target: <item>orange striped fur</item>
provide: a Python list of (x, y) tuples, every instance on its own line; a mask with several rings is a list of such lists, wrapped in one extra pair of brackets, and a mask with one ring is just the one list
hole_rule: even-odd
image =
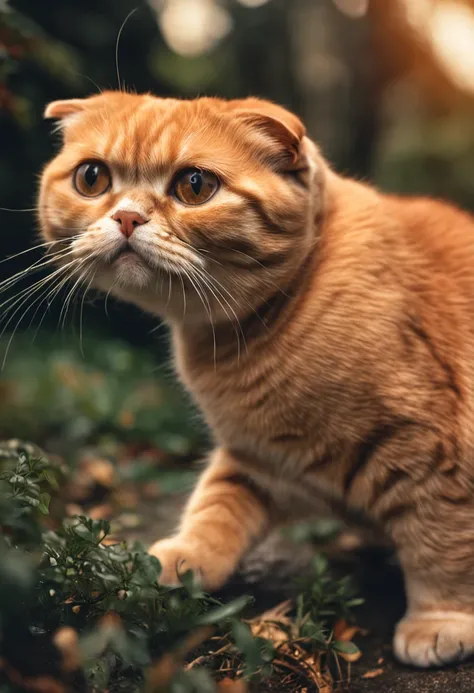
[[(409, 607), (395, 634), (395, 652), (402, 661), (425, 667), (464, 658), (474, 652), (474, 221), (470, 216), (440, 201), (396, 198), (333, 173), (297, 118), (276, 105), (255, 99), (229, 101), (207, 98), (185, 101), (111, 92), (88, 99), (51, 103), (45, 115), (59, 119), (65, 145), (43, 173), (39, 201), (42, 234), (68, 250), (72, 276), (164, 318), (171, 327), (177, 373), (202, 409), (215, 441), (215, 450), (187, 506), (175, 536), (155, 544), (151, 550), (163, 562), (162, 581), (175, 583), (178, 571), (193, 567), (209, 590), (226, 582), (249, 547), (280, 521), (312, 510), (319, 497), (365, 514), (384, 530), (396, 546), (406, 581)], [(211, 172), (221, 182), (216, 194), (203, 204), (187, 206), (175, 198), (173, 180), (188, 168)], [(72, 184), (75, 168), (89, 160), (105, 162), (111, 174), (111, 188), (95, 198), (81, 197)], [(121, 231), (116, 212), (128, 211), (141, 222), (127, 239)]]

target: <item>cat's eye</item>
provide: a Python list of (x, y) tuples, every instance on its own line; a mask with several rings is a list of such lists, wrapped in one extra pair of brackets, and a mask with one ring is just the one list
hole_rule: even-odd
[(210, 200), (219, 188), (219, 181), (216, 175), (208, 171), (201, 170), (197, 169), (188, 169), (179, 173), (176, 178), (173, 185), (173, 192), (176, 198), (185, 205), (200, 205)]
[(111, 175), (106, 165), (101, 162), (95, 161), (82, 163), (75, 171), (74, 176), (74, 188), (82, 195), (88, 197), (96, 197), (107, 192), (111, 185)]

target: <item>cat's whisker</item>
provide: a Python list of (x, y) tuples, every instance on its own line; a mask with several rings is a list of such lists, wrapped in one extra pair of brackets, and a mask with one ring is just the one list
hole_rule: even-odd
[[(241, 300), (242, 301), (260, 321), (263, 327), (267, 330), (269, 329), (267, 325), (259, 313), (252, 304), (241, 296), (239, 296), (239, 302), (228, 290), (228, 289), (218, 281), (216, 277), (212, 277), (214, 282), (217, 282), (220, 287), (226, 292), (235, 303), (237, 306)], [(196, 253), (206, 260), (209, 260), (221, 267), (225, 268), (225, 265), (209, 255), (204, 256), (200, 254), (209, 251), (202, 249), (200, 250), (194, 249)], [(284, 295), (284, 296), (289, 298), (286, 292), (273, 281), (270, 280), (266, 285), (271, 288), (273, 288)], [(250, 259), (254, 259), (249, 254), (241, 253)], [(191, 244), (184, 243), (192, 248)], [(236, 252), (241, 252), (234, 249), (230, 249)], [(267, 272), (269, 268), (266, 268), (262, 265)], [(260, 264), (263, 264), (256, 260), (254, 260)], [(263, 302), (266, 304), (269, 302), (265, 301)]]
[(121, 35), (127, 22), (137, 11), (139, 7), (137, 7), (132, 10), (129, 13), (125, 18), (120, 27), (117, 37), (115, 51), (116, 72), (117, 74), (118, 89), (122, 92), (122, 86), (120, 77), (119, 62), (119, 46)]
[[(225, 269), (225, 264), (219, 261), (211, 255), (210, 251), (202, 248), (198, 249), (180, 238), (180, 242), (192, 250), (204, 260), (213, 262), (214, 263)], [(226, 245), (221, 245), (222, 248), (239, 254), (258, 264), (265, 272), (270, 273), (270, 269), (257, 259), (246, 253)], [(287, 296), (283, 289), (277, 285), (271, 278), (267, 286), (273, 287), (284, 295)], [(319, 239), (315, 239), (314, 245), (316, 245)]]
[(83, 294), (81, 304), (80, 310), (79, 331), (79, 335), (80, 349), (82, 357), (84, 358), (83, 341), (83, 320), (84, 304), (86, 296), (95, 278), (96, 271), (92, 266), (91, 270), (93, 270), (91, 278)]
[(181, 283), (183, 298), (183, 319), (185, 318), (186, 312), (186, 293), (184, 283), (184, 281), (181, 273), (180, 272), (179, 276)]
[[(249, 309), (251, 313), (256, 315), (263, 327), (267, 330), (269, 329), (267, 324), (262, 318), (260, 314), (256, 308), (246, 299), (239, 295), (239, 300), (232, 296), (232, 295), (223, 285), (218, 282), (222, 289), (226, 291), (226, 293), (230, 296), (237, 306), (239, 305), (239, 302), (243, 302)], [(268, 301), (264, 300), (263, 303), (268, 305)], [(213, 280), (217, 282), (218, 280), (213, 276)]]
[(217, 346), (215, 330), (210, 303), (199, 281), (199, 277), (193, 277), (186, 269), (182, 269), (185, 275), (194, 288), (204, 307), (208, 315), (213, 338), (213, 353), (214, 371), (217, 367)]
[(29, 287), (27, 287), (18, 294), (3, 302), (0, 307), (9, 306), (5, 312), (5, 317), (7, 317), (9, 312), (20, 302), (20, 306), (13, 314), (8, 321), (2, 333), (2, 335), (11, 320), (21, 306), (32, 296), (33, 296), (45, 286), (54, 280), (59, 279), (61, 275), (67, 272), (68, 266), (60, 268), (51, 274), (43, 278)]
[(13, 285), (29, 274), (38, 271), (43, 268), (55, 263), (58, 258), (64, 257), (71, 251), (59, 251), (59, 252), (51, 256), (45, 258), (44, 256), (35, 261), (33, 264), (9, 277), (2, 282), (0, 282), (0, 293)]
[(81, 77), (82, 77), (90, 82), (95, 86), (99, 93), (103, 95), (104, 93), (103, 91), (97, 83), (91, 78), (87, 75), (80, 73), (76, 73)]
[[(29, 291), (26, 297), (22, 297), (20, 304), (8, 319), (0, 334), (0, 338), (3, 336), (8, 326), (16, 315), (30, 298), (43, 289), (46, 283), (56, 278), (58, 271), (52, 274), (54, 275), (49, 275), (43, 281), (36, 283), (39, 285), (34, 289)], [(30, 303), (20, 317), (16, 324), (8, 341), (5, 352), (1, 368), (2, 372), (4, 369), (9, 351), (11, 345), (15, 334), (19, 326), (27, 313), (36, 303), (44, 298), (44, 293), (39, 293), (41, 294)], [(64, 267), (59, 269), (64, 270)], [(14, 306), (10, 306), (9, 311), (10, 309)]]
[(34, 314), (30, 323), (30, 327), (33, 321), (37, 311), (45, 301), (47, 303), (41, 319), (35, 333), (33, 341), (45, 317), (49, 307), (69, 281), (70, 279), (68, 272), (61, 278), (59, 275), (57, 278), (57, 282), (51, 289), (49, 286), (43, 294), (43, 298)]
[(115, 279), (106, 294), (104, 304), (104, 308), (105, 314), (108, 319), (110, 319), (110, 317), (108, 311), (108, 300), (111, 293), (113, 289), (117, 282), (117, 279)]
[(23, 290), (12, 296), (0, 304), (0, 308), (5, 308), (3, 317), (6, 317), (11, 310), (26, 297), (33, 295), (44, 286), (50, 283), (53, 279), (57, 278), (57, 271), (53, 275), (49, 275), (29, 286), (24, 288)]
[[(14, 336), (19, 326), (28, 312), (34, 305), (38, 303), (37, 307), (30, 321), (30, 327), (43, 302), (48, 300), (52, 293), (54, 294), (51, 300), (55, 298), (68, 280), (68, 276), (61, 278), (61, 273), (56, 272), (46, 277), (43, 282), (37, 282), (38, 286), (29, 291), (26, 295), (14, 303), (20, 302), (20, 304), (9, 318), (6, 323), (0, 335), (1, 338), (15, 316), (21, 309), (36, 293), (40, 292), (38, 296), (28, 305), (17, 322), (8, 341), (2, 365), (2, 371), (5, 366), (10, 347), (12, 343)], [(43, 321), (51, 301), (50, 301), (45, 309), (42, 317), (33, 337), (33, 342)], [(51, 288), (47, 285), (53, 280), (58, 282)], [(14, 306), (9, 307), (7, 314)], [(59, 268), (64, 272), (66, 268)], [(43, 290), (46, 285), (46, 290)]]
[(68, 280), (68, 275), (62, 279), (58, 279), (58, 283), (51, 288), (49, 286), (43, 295), (44, 297), (37, 307), (30, 321), (29, 327), (31, 327), (38, 311), (43, 303), (46, 303), (45, 309), (33, 336), (32, 343), (33, 344), (45, 318), (49, 308), (67, 282)]
[[(60, 272), (65, 270), (74, 265), (78, 261), (74, 260), (59, 268), (52, 273), (40, 279), (33, 284), (28, 286), (23, 289), (18, 293), (5, 300), (4, 302), (0, 304), (0, 308), (5, 306), (14, 301), (36, 287), (37, 287), (46, 282), (50, 281), (50, 279), (56, 276)], [(26, 274), (22, 274), (18, 278), (13, 281), (0, 289), (0, 292), (10, 288)], [(42, 264), (38, 269), (42, 268), (44, 265)]]
[[(85, 275), (86, 276), (90, 268), (86, 268), (86, 271), (80, 273), (67, 295), (61, 310), (58, 321), (58, 325), (61, 324), (61, 329), (64, 329), (65, 325), (66, 316), (70, 306), (70, 304), (75, 292), (80, 286)], [(82, 267), (86, 262), (90, 261), (90, 256), (80, 261), (79, 267)]]
[(14, 259), (24, 254), (58, 243), (58, 241), (47, 241), (49, 242), (44, 242), (37, 245), (25, 249), (19, 252), (9, 256), (1, 260), (0, 261), (0, 265), (6, 262)]
[[(27, 213), (38, 212), (40, 208), (38, 204), (37, 206), (28, 208), (14, 208), (0, 207), (0, 211), (10, 212), (17, 213), (15, 212), (23, 213)], [(47, 209), (52, 207), (53, 206), (44, 204), (42, 209)], [(41, 174), (38, 174), (39, 179), (41, 176)]]
[[(204, 255), (201, 253), (210, 253), (207, 250), (194, 248), (193, 246), (180, 238), (180, 243), (183, 243), (187, 247), (194, 251), (198, 256), (207, 261), (209, 260), (225, 269), (225, 265), (214, 258), (210, 255)], [(259, 319), (263, 326), (268, 330), (268, 325), (263, 321), (259, 313), (249, 301), (240, 297), (239, 297)], [(225, 287), (213, 276), (213, 281), (218, 283), (218, 284), (230, 297), (234, 301), (237, 306), (239, 303)], [(286, 296), (285, 292), (272, 281), (267, 286), (273, 287)], [(261, 263), (253, 258), (249, 255), (242, 253), (242, 254), (261, 265), (264, 269), (268, 271), (268, 268), (264, 267)], [(236, 250), (235, 250), (235, 252), (241, 252)]]
[[(194, 271), (199, 275), (205, 286), (206, 286), (222, 309), (233, 327), (237, 337), (238, 363), (240, 363), (241, 346), (240, 337), (242, 336), (246, 350), (248, 351), (246, 340), (238, 317), (230, 304), (217, 286), (211, 284), (212, 277), (207, 273), (201, 272), (200, 268), (194, 267)], [(229, 308), (237, 323), (236, 325), (234, 321), (227, 311), (225, 305)], [(225, 304), (224, 305), (216, 293), (217, 290)], [(238, 324), (240, 331), (237, 327)]]
[(226, 302), (226, 304), (232, 312), (239, 327), (243, 339), (246, 346), (245, 337), (244, 333), (243, 333), (240, 321), (235, 311), (230, 304), (221, 291), (224, 291), (235, 304), (237, 306), (239, 305), (239, 301), (230, 293), (226, 287), (208, 272), (202, 268), (198, 268), (198, 271), (202, 274), (204, 274), (214, 287), (219, 293)]
[(18, 209), (12, 208), (0, 207), (0, 211), (10, 212), (17, 213), (23, 213), (36, 212), (37, 208), (36, 207), (32, 208), (28, 208)]
[(165, 307), (168, 308), (171, 298), (171, 291), (172, 287), (171, 280), (171, 276), (169, 272), (168, 275), (168, 295), (167, 302)]
[[(234, 252), (243, 256), (262, 267), (263, 270), (271, 275), (271, 270), (258, 260), (250, 255), (244, 252), (231, 247), (221, 246), (225, 249)], [(225, 267), (225, 265), (214, 258), (212, 256), (208, 251), (204, 250), (199, 251), (209, 253), (209, 254), (205, 256), (207, 260), (209, 260), (214, 263), (220, 265), (221, 267)], [(275, 288), (286, 296), (286, 293), (270, 278), (268, 286), (271, 286)]]
[(53, 253), (48, 252), (48, 253), (37, 260), (31, 265), (27, 267), (1, 282), (0, 283), (0, 293), (11, 287), (16, 283), (31, 273), (39, 271), (45, 267), (56, 264), (58, 259), (63, 259), (72, 253), (72, 249), (65, 247)]

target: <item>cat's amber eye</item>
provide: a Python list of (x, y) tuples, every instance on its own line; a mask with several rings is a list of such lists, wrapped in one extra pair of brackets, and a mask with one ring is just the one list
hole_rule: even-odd
[(200, 205), (210, 200), (219, 188), (219, 181), (216, 175), (210, 172), (198, 169), (188, 169), (179, 173), (174, 182), (173, 189), (174, 194), (179, 201), (187, 205)]
[(95, 161), (82, 163), (75, 171), (74, 176), (74, 186), (81, 195), (88, 197), (96, 197), (105, 193), (111, 187), (111, 175), (106, 165), (101, 162)]

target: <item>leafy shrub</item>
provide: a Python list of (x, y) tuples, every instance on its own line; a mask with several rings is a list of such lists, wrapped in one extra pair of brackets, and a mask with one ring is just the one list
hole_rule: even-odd
[(84, 359), (79, 342), (58, 339), (52, 347), (50, 339), (35, 342), (35, 349), (31, 348), (32, 335), (15, 336), (15, 348), (9, 351), (0, 391), (3, 396), (3, 405), (0, 410), (0, 432), (4, 438), (16, 436), (20, 430), (23, 438), (45, 442), (52, 438), (66, 449), (112, 437), (125, 441), (145, 441), (170, 453), (187, 454), (201, 446), (204, 438), (202, 428), (195, 423), (196, 415), (184, 393), (169, 378), (167, 383), (151, 356), (145, 351), (135, 350), (120, 341), (104, 340), (98, 335), (83, 344)]

